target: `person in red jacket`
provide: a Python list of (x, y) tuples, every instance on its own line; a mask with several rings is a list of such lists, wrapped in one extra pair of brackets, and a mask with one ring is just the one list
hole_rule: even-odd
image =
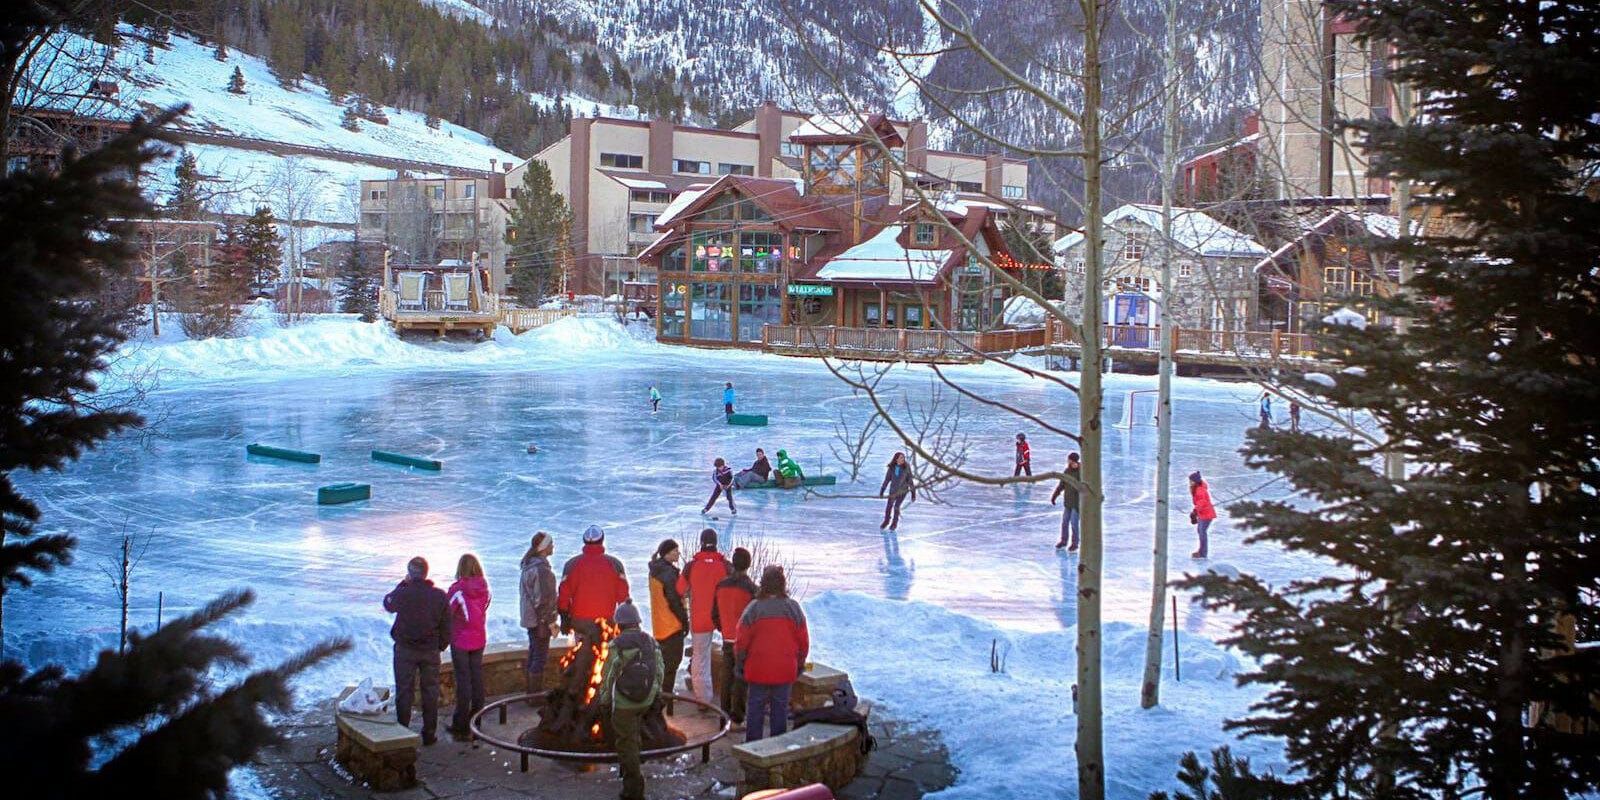
[(599, 630), (596, 619), (612, 620), (616, 606), (631, 598), (623, 565), (619, 560), (605, 553), (603, 529), (592, 524), (584, 531), (582, 552), (568, 561), (563, 568), (557, 603), (563, 631), (572, 631), (591, 642), (599, 638)]
[(1208, 485), (1204, 481), (1199, 471), (1189, 474), (1189, 485), (1193, 507), (1190, 516), (1191, 522), (1197, 526), (1199, 549), (1192, 554), (1192, 558), (1202, 559), (1208, 557), (1208, 532), (1211, 522), (1218, 517), (1210, 496)]
[(700, 550), (685, 566), (677, 581), (677, 590), (690, 604), (690, 676), (696, 698), (708, 704), (715, 701), (712, 688), (711, 663), (712, 634), (716, 627), (713, 618), (713, 608), (717, 584), (733, 572), (728, 561), (718, 550), (717, 532), (713, 529), (704, 528), (700, 537)]
[(1015, 466), (1013, 478), (1025, 474), (1031, 477), (1031, 450), (1024, 433), (1017, 433), (1015, 441)]
[(748, 574), (752, 561), (751, 553), (743, 548), (735, 548), (731, 560), (734, 573), (717, 584), (712, 612), (713, 620), (723, 639), (724, 664), (728, 672), (728, 679), (724, 681), (721, 693), (721, 706), (734, 722), (735, 728), (742, 727), (745, 719), (746, 684), (734, 668), (735, 659), (735, 646), (738, 636), (738, 622), (757, 591), (757, 587)]
[(455, 708), (449, 732), (457, 741), (470, 739), (469, 719), (486, 703), (482, 659), (486, 643), (486, 617), (491, 597), (482, 566), (475, 555), (468, 553), (459, 558), (455, 581), (446, 592), (452, 620), (451, 655), (455, 685)]
[(787, 712), (792, 686), (803, 670), (809, 649), (809, 638), (805, 616), (799, 604), (787, 596), (785, 575), (781, 566), (769, 565), (763, 569), (757, 594), (740, 619), (735, 650), (748, 689), (746, 742), (759, 740), (767, 735), (779, 735), (787, 731)]

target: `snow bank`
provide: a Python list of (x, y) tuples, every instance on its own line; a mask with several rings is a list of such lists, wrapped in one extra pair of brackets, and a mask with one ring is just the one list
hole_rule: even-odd
[[(940, 731), (960, 774), (957, 784), (931, 797), (940, 799), (1074, 797), (1076, 777), (1072, 686), (1075, 681), (1075, 632), (1020, 633), (926, 603), (885, 600), (851, 592), (829, 592), (805, 602), (813, 641), (813, 659), (848, 671), (859, 693), (880, 703), (897, 718)], [(1226, 741), (1260, 767), (1284, 771), (1278, 744), (1259, 741), (1232, 742), (1220, 731), (1224, 719), (1240, 716), (1261, 694), (1257, 689), (1236, 687), (1234, 677), (1243, 667), (1237, 657), (1206, 639), (1185, 635), (1181, 640), (1182, 683), (1173, 679), (1170, 632), (1166, 637), (1161, 706), (1150, 711), (1138, 708), (1145, 641), (1144, 629), (1114, 622), (1104, 628), (1104, 736), (1108, 797), (1141, 800), (1154, 790), (1177, 787), (1174, 776), (1179, 757), (1187, 750), (1205, 751)], [(994, 675), (988, 666), (992, 642), (1006, 654), (1006, 672)]]
[(1341, 308), (1322, 318), (1322, 322), (1327, 325), (1346, 326), (1365, 331), (1368, 322), (1365, 316), (1348, 308)]

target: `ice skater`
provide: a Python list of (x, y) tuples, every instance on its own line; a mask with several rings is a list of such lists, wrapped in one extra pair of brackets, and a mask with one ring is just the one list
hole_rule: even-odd
[(1291, 400), (1289, 406), (1289, 416), (1292, 432), (1299, 432), (1300, 428), (1301, 407), (1296, 400)]
[[(1069, 552), (1077, 551), (1079, 547), (1080, 529), (1080, 496), (1078, 487), (1065, 479), (1058, 483), (1050, 498), (1050, 502), (1053, 506), (1059, 496), (1063, 502), (1063, 508), (1060, 537), (1056, 546), (1057, 551), (1064, 548)], [(1081, 478), (1081, 466), (1079, 454), (1074, 452), (1069, 454), (1065, 471), (1067, 478), (1075, 481)]]
[(1272, 416), (1272, 402), (1270, 393), (1263, 392), (1260, 401), (1259, 413), (1260, 417), (1260, 427), (1265, 429), (1271, 428)]
[(1204, 481), (1200, 472), (1196, 471), (1188, 476), (1193, 508), (1190, 513), (1190, 523), (1196, 525), (1199, 548), (1192, 554), (1192, 558), (1203, 559), (1208, 557), (1208, 533), (1211, 523), (1217, 516), (1210, 495), (1208, 486)]
[(649, 388), (649, 398), (653, 415), (658, 413), (661, 400), (661, 395), (657, 387), (652, 384)]
[(719, 457), (714, 460), (713, 481), (713, 492), (702, 510), (702, 515), (708, 514), (720, 496), (725, 494), (731, 515), (737, 514), (733, 496), (733, 472), (724, 459)]
[(1017, 433), (1015, 441), (1015, 466), (1013, 477), (1025, 474), (1031, 477), (1031, 450), (1024, 433)]
[(888, 491), (883, 521), (880, 525), (880, 529), (896, 530), (900, 519), (901, 507), (909, 494), (911, 501), (915, 500), (914, 478), (903, 452), (896, 452), (889, 462), (884, 479), (880, 487), (879, 496), (885, 496), (885, 491)]
[(725, 410), (725, 415), (732, 416), (735, 412), (735, 392), (732, 382), (726, 382), (722, 397)]

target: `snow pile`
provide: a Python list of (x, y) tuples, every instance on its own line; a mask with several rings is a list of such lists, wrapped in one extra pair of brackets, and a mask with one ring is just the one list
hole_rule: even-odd
[[(860, 694), (882, 704), (897, 718), (939, 730), (961, 775), (954, 786), (931, 797), (944, 799), (1074, 797), (1076, 720), (1072, 707), (1072, 686), (1075, 681), (1075, 633), (1070, 630), (1025, 634), (925, 603), (884, 600), (850, 592), (828, 592), (806, 602), (814, 659), (847, 671)], [(1104, 628), (1104, 734), (1108, 797), (1143, 800), (1153, 790), (1174, 787), (1178, 759), (1186, 750), (1206, 751), (1228, 740), (1220, 731), (1224, 719), (1241, 716), (1261, 692), (1235, 686), (1234, 676), (1243, 666), (1234, 655), (1205, 639), (1185, 635), (1181, 641), (1182, 682), (1173, 681), (1170, 633), (1166, 640), (1161, 705), (1152, 711), (1138, 708), (1145, 640), (1143, 628), (1112, 622)], [(1251, 739), (1233, 744), (1234, 751), (1261, 767), (1284, 771), (1278, 745)], [(1006, 658), (1006, 672), (994, 675), (989, 668), (991, 645), (997, 641)]]
[[(1007, 300), (1004, 307), (1003, 320), (1005, 324), (1018, 327), (1039, 326), (1044, 324), (1047, 314), (1046, 309), (1032, 299), (1018, 295)], [(1072, 315), (1073, 309), (1069, 308), (1065, 301), (1051, 301), (1051, 305), (1067, 314)]]
[(642, 339), (632, 327), (625, 328), (611, 316), (569, 316), (514, 337), (506, 328), (497, 329), (495, 343), (519, 350), (583, 355), (601, 351), (641, 351), (663, 347), (654, 342), (654, 328), (649, 328), (649, 340)]
[(1323, 324), (1334, 326), (1345, 326), (1365, 331), (1368, 321), (1364, 315), (1348, 308), (1341, 308), (1322, 318)]
[(1336, 385), (1335, 379), (1325, 373), (1315, 372), (1304, 374), (1304, 379), (1309, 382), (1328, 388), (1334, 388)]

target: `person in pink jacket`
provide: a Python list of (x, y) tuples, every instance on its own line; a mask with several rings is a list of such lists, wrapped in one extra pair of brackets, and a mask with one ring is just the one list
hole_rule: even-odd
[(1192, 554), (1193, 558), (1202, 559), (1208, 557), (1208, 532), (1211, 522), (1218, 517), (1210, 496), (1208, 485), (1204, 481), (1199, 471), (1189, 474), (1189, 485), (1193, 507), (1190, 515), (1191, 523), (1196, 525), (1199, 544), (1198, 550)]
[(492, 597), (480, 562), (474, 554), (461, 555), (456, 572), (456, 579), (446, 593), (451, 620), (451, 655), (455, 685), (455, 708), (449, 732), (459, 740), (471, 737), (469, 723), (472, 716), (484, 706), (486, 701), (483, 680), (482, 657), (486, 642), (486, 614)]

